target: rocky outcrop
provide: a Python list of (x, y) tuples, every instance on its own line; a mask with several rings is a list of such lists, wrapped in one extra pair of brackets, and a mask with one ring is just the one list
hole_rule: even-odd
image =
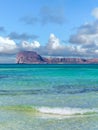
[(88, 59), (76, 58), (48, 58), (40, 56), (40, 55), (33, 51), (21, 51), (23, 52), (19, 52), (17, 55), (17, 57), (16, 62), (20, 64), (98, 64), (98, 58), (94, 59), (96, 58), (92, 59)]
[(31, 51), (21, 51), (23, 52), (19, 52), (17, 55), (17, 57), (16, 62), (22, 64), (22, 63), (27, 64), (43, 64), (44, 62), (44, 60), (40, 55), (35, 52)]

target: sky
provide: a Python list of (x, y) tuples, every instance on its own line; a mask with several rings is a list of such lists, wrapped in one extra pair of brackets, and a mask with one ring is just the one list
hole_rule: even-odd
[(98, 58), (98, 0), (0, 0), (0, 63), (15, 63), (16, 61), (16, 56), (19, 51), (35, 51), (39, 54), (43, 56), (58, 57), (71, 57), (92, 58)]

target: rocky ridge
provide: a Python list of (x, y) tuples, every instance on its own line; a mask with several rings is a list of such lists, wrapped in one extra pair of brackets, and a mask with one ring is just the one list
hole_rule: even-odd
[(40, 55), (33, 51), (22, 51), (17, 54), (16, 63), (21, 64), (98, 64), (98, 58), (90, 59), (76, 58), (48, 58), (40, 56)]

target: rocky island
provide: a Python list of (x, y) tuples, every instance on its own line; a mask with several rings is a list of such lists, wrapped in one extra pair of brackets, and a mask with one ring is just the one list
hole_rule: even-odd
[(50, 58), (52, 57), (49, 58), (40, 56), (39, 54), (33, 51), (22, 51), (18, 53), (16, 58), (16, 62), (19, 64), (98, 64), (98, 58), (90, 59), (76, 58), (63, 58), (65, 57), (60, 58), (54, 57), (56, 58)]

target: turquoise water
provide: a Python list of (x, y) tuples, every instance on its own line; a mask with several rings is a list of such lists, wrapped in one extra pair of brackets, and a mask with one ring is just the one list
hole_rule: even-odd
[(1, 64), (0, 67), (0, 130), (56, 130), (98, 130), (98, 65), (25, 65), (11, 64), (7, 65)]

